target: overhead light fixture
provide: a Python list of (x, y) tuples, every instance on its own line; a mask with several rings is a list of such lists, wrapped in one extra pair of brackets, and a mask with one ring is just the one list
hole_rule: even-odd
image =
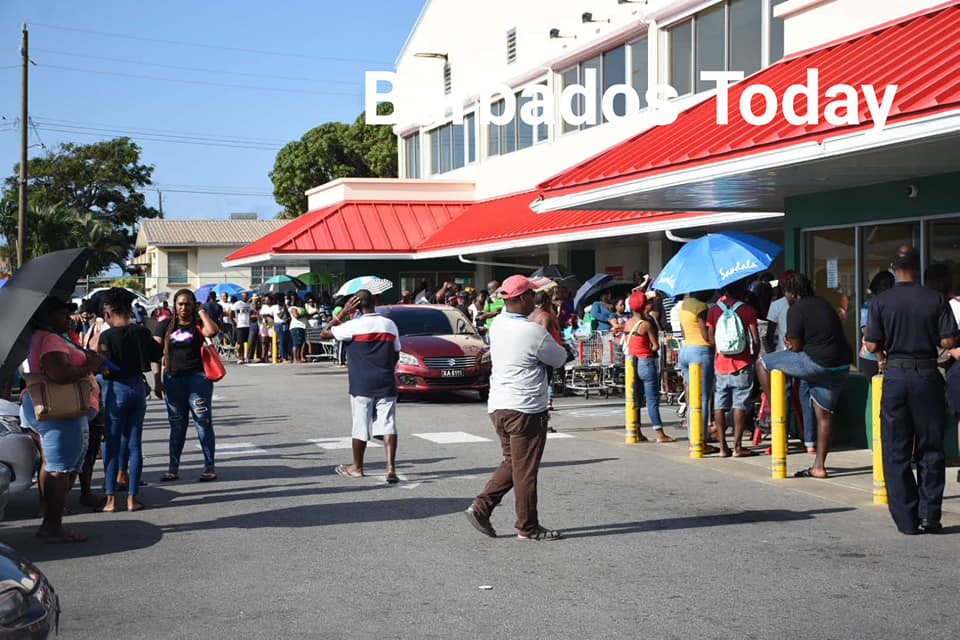
[(428, 58), (435, 59), (441, 59), (447, 62), (448, 58), (448, 54), (444, 53), (421, 52), (419, 53), (415, 53), (414, 57)]
[(647, 0), (617, 0), (618, 4), (628, 4), (632, 3), (643, 4), (647, 4)]
[(593, 14), (590, 12), (584, 12), (581, 17), (584, 24), (591, 23), (599, 23), (604, 22), (609, 23), (611, 19), (601, 20), (597, 20), (593, 19)]
[(560, 30), (557, 28), (551, 28), (549, 34), (550, 39), (565, 38), (572, 38), (576, 39), (576, 35), (570, 36), (565, 36), (560, 34)]

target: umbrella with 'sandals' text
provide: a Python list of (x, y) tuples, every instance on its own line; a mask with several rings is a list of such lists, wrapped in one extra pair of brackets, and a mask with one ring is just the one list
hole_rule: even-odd
[(779, 245), (760, 237), (736, 231), (725, 231), (706, 235), (687, 243), (667, 262), (651, 287), (670, 295), (675, 295), (699, 291), (720, 289), (733, 282), (767, 269), (782, 249)]

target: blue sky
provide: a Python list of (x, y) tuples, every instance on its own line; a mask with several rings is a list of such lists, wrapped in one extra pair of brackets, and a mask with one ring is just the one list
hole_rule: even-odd
[[(31, 58), (38, 64), (30, 69), (30, 113), (37, 129), (30, 132), (31, 146), (41, 141), (50, 149), (60, 142), (91, 142), (128, 133), (142, 148), (142, 161), (155, 166), (154, 180), (163, 191), (164, 214), (172, 218), (223, 218), (231, 212), (257, 212), (261, 218), (272, 217), (280, 210), (270, 195), (273, 187), (268, 177), (278, 148), (315, 126), (331, 120), (350, 122), (363, 110), (363, 71), (390, 69), (423, 4), (423, 0), (367, 0), (361, 4), (329, 0), (262, 2), (235, 0), (136, 2), (125, 0), (0, 0), (0, 115), (8, 120), (0, 120), (0, 176), (10, 175), (19, 157), (19, 133), (9, 124), (20, 115), (20, 22), (28, 22)], [(199, 190), (240, 195), (211, 195), (181, 192)], [(156, 207), (158, 195), (151, 191), (147, 202)], [(30, 149), (30, 156), (44, 152), (37, 146)]]

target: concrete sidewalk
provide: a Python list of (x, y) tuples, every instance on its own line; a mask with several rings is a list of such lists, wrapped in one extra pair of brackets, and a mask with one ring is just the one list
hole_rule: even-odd
[[(581, 438), (617, 445), (625, 450), (642, 451), (707, 469), (812, 495), (854, 507), (887, 511), (887, 506), (873, 504), (873, 456), (871, 450), (843, 448), (829, 452), (826, 465), (830, 477), (824, 479), (794, 478), (793, 474), (808, 467), (814, 460), (797, 441), (791, 440), (787, 463), (787, 478), (774, 480), (771, 476), (771, 457), (762, 452), (771, 444), (767, 438), (757, 447), (750, 446), (758, 455), (745, 458), (720, 458), (714, 454), (698, 460), (689, 458), (687, 434), (674, 414), (674, 407), (660, 407), (666, 433), (677, 439), (675, 443), (659, 444), (653, 441), (653, 430), (646, 424), (641, 424), (641, 431), (651, 441), (626, 445), (622, 399), (587, 401), (573, 396), (556, 400), (556, 411), (551, 414), (551, 424), (561, 431), (575, 434)], [(945, 526), (960, 525), (960, 483), (957, 479), (959, 467), (947, 467), (942, 520)], [(728, 437), (728, 444), (732, 444), (732, 437)]]

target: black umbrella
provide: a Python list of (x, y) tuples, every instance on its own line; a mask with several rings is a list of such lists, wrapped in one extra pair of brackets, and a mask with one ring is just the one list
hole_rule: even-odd
[(566, 266), (558, 264), (551, 264), (536, 270), (530, 277), (544, 277), (559, 281), (569, 277), (573, 275)]
[(0, 375), (0, 381), (10, 380), (17, 368), (27, 356), (32, 330), (29, 326), (30, 320), (46, 298), (52, 296), (68, 302), (79, 278), (85, 268), (89, 253), (88, 249), (70, 249), (45, 254), (26, 263), (14, 274), (0, 291)]

